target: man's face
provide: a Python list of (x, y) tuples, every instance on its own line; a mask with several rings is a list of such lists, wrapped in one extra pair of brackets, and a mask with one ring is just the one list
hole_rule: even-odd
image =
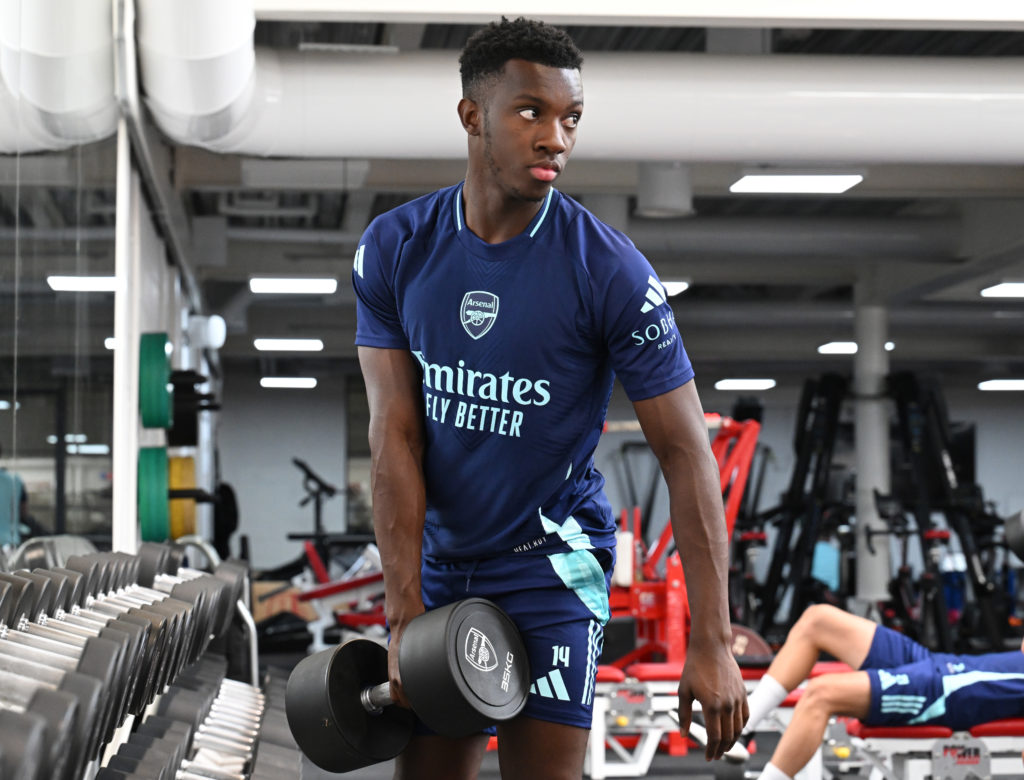
[(482, 147), (483, 161), (490, 178), (507, 196), (528, 201), (540, 201), (546, 196), (552, 184), (564, 167), (575, 143), (577, 125), (584, 110), (580, 72), (574, 69), (560, 69), (515, 59), (507, 62), (503, 71), (488, 88), (483, 99)]

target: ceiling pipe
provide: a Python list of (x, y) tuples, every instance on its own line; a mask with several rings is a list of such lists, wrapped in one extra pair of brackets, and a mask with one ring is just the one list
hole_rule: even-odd
[(0, 153), (12, 154), (62, 149), (107, 138), (116, 130), (117, 114), (113, 74), (114, 60), (112, 6), (110, 0), (0, 0)]
[[(1024, 162), (1021, 61), (1010, 58), (993, 59), (772, 56), (768, 57), (596, 52), (588, 54), (583, 67), (587, 107), (575, 155), (581, 158), (851, 164), (886, 163), (954, 163), (1017, 164)], [(255, 19), (250, 0), (139, 0), (139, 48), (145, 91), (159, 125), (176, 142), (223, 152), (261, 156), (316, 157), (454, 158), (464, 157), (466, 144), (454, 111), (460, 92), (456, 51), (419, 51), (388, 56), (253, 49), (250, 34)]]

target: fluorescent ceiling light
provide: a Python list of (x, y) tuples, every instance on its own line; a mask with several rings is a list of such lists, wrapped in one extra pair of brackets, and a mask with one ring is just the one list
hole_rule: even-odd
[(110, 446), (106, 444), (70, 444), (66, 446), (66, 453), (74, 455), (108, 455), (110, 452)]
[(666, 291), (666, 294), (670, 297), (680, 294), (689, 288), (691, 282), (687, 281), (663, 281), (662, 283)]
[(981, 290), (981, 297), (1024, 297), (1024, 282), (1004, 282)]
[(262, 377), (259, 384), (264, 388), (285, 389), (314, 389), (317, 385), (317, 379), (310, 377)]
[(858, 351), (856, 342), (846, 341), (834, 341), (820, 345), (817, 351), (821, 354), (854, 354)]
[(715, 383), (715, 389), (722, 390), (754, 391), (772, 389), (777, 385), (775, 380), (766, 378), (762, 379), (756, 378), (730, 378), (720, 380)]
[(838, 194), (846, 191), (863, 181), (863, 175), (857, 174), (746, 174), (730, 186), (730, 192), (737, 193), (828, 194)]
[(328, 295), (336, 292), (338, 284), (337, 280), (333, 278), (251, 278), (249, 282), (250, 292), (257, 294), (319, 294)]
[[(819, 354), (856, 354), (858, 350), (858, 346), (856, 342), (844, 341), (836, 341), (823, 344), (818, 347)], [(893, 351), (896, 344), (892, 341), (887, 341), (884, 345), (885, 351)]]
[[(12, 406), (10, 402), (6, 400), (0, 400), (0, 411), (10, 410)], [(15, 410), (20, 409), (22, 404), (18, 401), (15, 406)]]
[(255, 349), (262, 351), (322, 351), (324, 347), (323, 343), (321, 339), (304, 338), (293, 339), (281, 338), (258, 338), (253, 341)]
[[(65, 435), (65, 443), (69, 443), (84, 444), (87, 440), (87, 434), (75, 434), (69, 433)], [(52, 434), (46, 437), (47, 444), (57, 444), (57, 436)]]
[(47, 283), (54, 291), (81, 292), (114, 292), (116, 288), (116, 276), (70, 276), (52, 275), (47, 277)]
[(1024, 379), (995, 379), (979, 382), (978, 389), (984, 391), (1024, 391)]

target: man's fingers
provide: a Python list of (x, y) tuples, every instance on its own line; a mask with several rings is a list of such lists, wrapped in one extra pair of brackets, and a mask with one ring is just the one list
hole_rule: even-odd
[(692, 700), (681, 696), (679, 701), (678, 712), (678, 720), (680, 732), (684, 737), (688, 735), (692, 718)]
[(722, 753), (721, 744), (722, 729), (721, 724), (721, 714), (717, 713), (713, 714), (705, 710), (704, 715), (707, 734), (707, 742), (705, 750), (706, 760), (710, 761), (720, 757)]

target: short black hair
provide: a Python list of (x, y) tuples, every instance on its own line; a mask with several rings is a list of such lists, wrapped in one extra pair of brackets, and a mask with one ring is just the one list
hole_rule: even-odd
[(463, 95), (472, 99), (474, 91), (483, 80), (496, 76), (502, 71), (506, 62), (511, 59), (520, 59), (546, 66), (563, 69), (579, 69), (583, 61), (583, 55), (565, 30), (541, 22), (520, 17), (512, 21), (502, 16), (501, 22), (493, 22), (471, 35), (459, 58)]

